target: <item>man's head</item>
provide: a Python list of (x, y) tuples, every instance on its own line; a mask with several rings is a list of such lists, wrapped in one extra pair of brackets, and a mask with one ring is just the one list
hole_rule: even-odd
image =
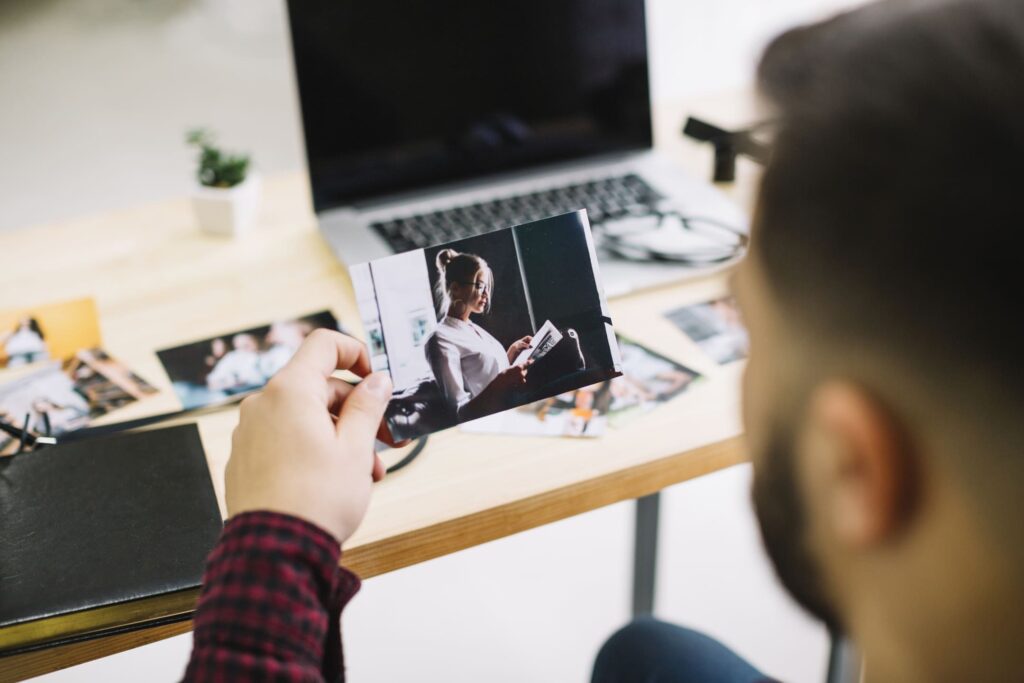
[(986, 623), (1021, 626), (1021, 616), (1003, 612), (999, 602), (1024, 596), (1024, 534), (1018, 502), (1024, 495), (1024, 343), (1022, 257), (1024, 158), (1024, 3), (1007, 0), (893, 0), (783, 35), (767, 49), (760, 68), (760, 86), (779, 122), (774, 151), (762, 181), (750, 256), (737, 274), (736, 287), (753, 342), (746, 378), (745, 419), (755, 466), (754, 496), (767, 546), (785, 583), (811, 612), (867, 641), (888, 638), (894, 648), (937, 647), (945, 619), (974, 619), (961, 628), (998, 645), (1004, 634), (986, 631)]

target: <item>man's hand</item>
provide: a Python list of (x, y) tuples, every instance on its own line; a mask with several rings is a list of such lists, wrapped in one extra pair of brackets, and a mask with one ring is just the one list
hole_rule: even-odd
[[(339, 542), (347, 540), (358, 527), (368, 506), (372, 482), (384, 477), (384, 467), (374, 453), (374, 441), (393, 388), (387, 373), (371, 373), (365, 345), (339, 332), (317, 330), (310, 334), (289, 363), (271, 379), (263, 391), (242, 401), (239, 422), (232, 439), (232, 453), (226, 469), (225, 490), (229, 516), (255, 510), (270, 510), (298, 516), (332, 533)], [(356, 387), (331, 376), (336, 369), (347, 369), (367, 378)]]

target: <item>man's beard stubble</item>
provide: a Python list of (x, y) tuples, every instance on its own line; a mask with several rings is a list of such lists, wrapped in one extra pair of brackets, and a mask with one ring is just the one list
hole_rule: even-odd
[(798, 490), (793, 459), (795, 443), (791, 430), (777, 426), (769, 441), (768, 450), (757, 459), (761, 466), (755, 469), (752, 490), (752, 500), (766, 551), (781, 582), (800, 605), (812, 615), (823, 621), (831, 632), (840, 631), (840, 620), (824, 589), (820, 568), (805, 546), (807, 523), (804, 506)]

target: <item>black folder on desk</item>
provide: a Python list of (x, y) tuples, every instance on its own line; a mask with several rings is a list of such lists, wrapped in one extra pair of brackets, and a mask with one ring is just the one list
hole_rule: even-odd
[(220, 533), (222, 522), (198, 431), (195, 424), (76, 442), (0, 459), (0, 656), (131, 629), (188, 618), (194, 609), (206, 556)]

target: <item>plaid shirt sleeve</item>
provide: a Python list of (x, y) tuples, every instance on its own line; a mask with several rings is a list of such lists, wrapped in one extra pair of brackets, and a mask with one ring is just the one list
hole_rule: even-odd
[(229, 520), (207, 561), (202, 590), (194, 619), (194, 648), (184, 676), (186, 681), (270, 680), (275, 681), (345, 681), (340, 632), (340, 611), (359, 588), (359, 578), (339, 566), (340, 544), (328, 533), (304, 520), (283, 514), (259, 511), (241, 514)]

